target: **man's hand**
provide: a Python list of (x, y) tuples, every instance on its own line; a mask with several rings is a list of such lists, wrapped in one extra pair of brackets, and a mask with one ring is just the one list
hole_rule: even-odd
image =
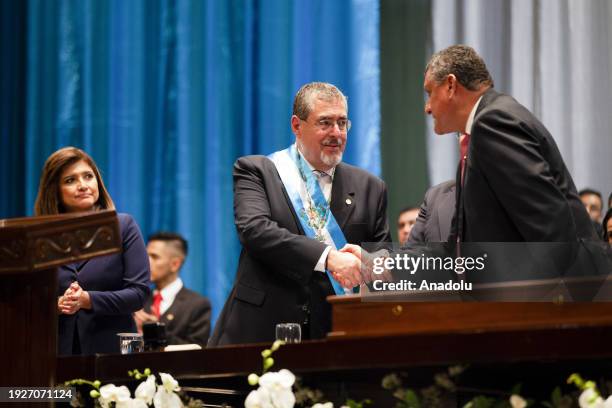
[(154, 314), (150, 314), (144, 311), (144, 309), (139, 309), (141, 310), (136, 311), (133, 315), (137, 327), (138, 333), (142, 333), (142, 325), (145, 323), (156, 322), (159, 320), (158, 319)]
[(342, 252), (332, 249), (329, 253), (327, 259), (327, 268), (331, 273), (334, 279), (340, 283), (344, 288), (352, 288), (359, 285), (363, 282), (361, 275), (361, 263), (360, 259), (351, 253)]
[(342, 252), (351, 253), (361, 260), (362, 260), (362, 251), (367, 252), (360, 247), (360, 246), (352, 244), (347, 243), (344, 247), (339, 250)]
[(382, 257), (386, 258), (389, 252), (383, 249), (376, 252), (370, 253), (357, 245), (351, 244), (347, 244), (339, 251), (346, 253), (351, 253), (360, 259), (362, 264), (360, 271), (363, 282), (369, 283), (375, 280), (382, 280), (388, 282), (393, 280), (392, 274), (386, 269), (381, 273), (378, 274), (374, 273), (374, 259)]

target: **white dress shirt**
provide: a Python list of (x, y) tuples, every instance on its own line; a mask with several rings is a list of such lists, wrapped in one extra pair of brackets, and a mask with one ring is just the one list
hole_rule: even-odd
[(164, 314), (170, 307), (174, 301), (178, 292), (183, 288), (183, 283), (181, 279), (177, 277), (177, 279), (165, 287), (160, 291), (162, 298), (160, 305), (160, 316)]

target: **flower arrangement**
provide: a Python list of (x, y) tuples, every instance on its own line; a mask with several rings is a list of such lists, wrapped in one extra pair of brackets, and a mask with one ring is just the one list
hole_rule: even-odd
[[(248, 395), (245, 401), (245, 408), (293, 408), (296, 403), (296, 395), (293, 391), (293, 388), (296, 383), (296, 378), (290, 370), (282, 369), (277, 372), (272, 372), (268, 371), (274, 364), (273, 353), (279, 349), (284, 342), (276, 340), (272, 345), (270, 349), (266, 349), (261, 353), (263, 360), (263, 368), (261, 377), (253, 372), (246, 378), (251, 386), (259, 386), (256, 390), (251, 391)], [(316, 391), (301, 389), (297, 393), (304, 394), (307, 398), (304, 400), (322, 399), (323, 395), (320, 391)], [(371, 402), (367, 400), (359, 402), (351, 400), (347, 400), (340, 408), (362, 408)], [(310, 408), (333, 408), (334, 406), (332, 402), (316, 402)]]
[[(82, 379), (77, 379), (65, 382), (65, 386), (78, 386), (87, 385), (92, 388), (88, 395), (98, 403), (96, 404), (104, 408), (146, 408), (152, 406), (156, 408), (179, 408), (184, 406), (183, 402), (178, 393), (180, 390), (178, 383), (170, 374), (164, 373), (159, 373), (160, 385), (156, 381), (156, 376), (152, 374), (150, 369), (146, 368), (142, 374), (137, 370), (128, 372), (129, 376), (133, 377), (137, 380), (146, 379), (137, 386), (133, 399), (127, 386), (116, 386), (112, 384), (101, 385), (100, 381), (90, 381)], [(72, 403), (73, 406), (83, 406), (82, 402), (77, 400)]]
[[(100, 381), (92, 381), (77, 379), (66, 382), (66, 386), (89, 387), (88, 396), (94, 400), (96, 406), (104, 408), (145, 408), (149, 407), (162, 408), (197, 407), (203, 406), (203, 401), (192, 399), (182, 393), (177, 381), (169, 373), (160, 373), (156, 376), (147, 368), (142, 372), (134, 370), (128, 372), (129, 376), (142, 381), (136, 388), (132, 397), (128, 387), (111, 384), (102, 385)], [(245, 408), (292, 408), (296, 406), (315, 408), (334, 408), (333, 402), (324, 401), (323, 392), (302, 386), (291, 371), (284, 369), (275, 372), (269, 371), (274, 365), (273, 353), (279, 349), (283, 342), (275, 341), (270, 348), (262, 351), (263, 366), (261, 375), (251, 373), (247, 378), (249, 385), (258, 387), (249, 393), (244, 403)], [(457, 379), (467, 366), (453, 366), (434, 376), (434, 384), (421, 389), (408, 388), (403, 385), (403, 373), (393, 373), (386, 375), (382, 381), (382, 388), (391, 391), (396, 402), (394, 408), (429, 408), (455, 406), (457, 402), (455, 396), (456, 392), (467, 391), (457, 385)], [(576, 401), (580, 408), (612, 408), (612, 394), (604, 399), (595, 382), (582, 379), (579, 374), (574, 373), (567, 378), (567, 383), (575, 385), (581, 393), (574, 395), (563, 395), (558, 387), (552, 392), (550, 401), (541, 402), (537, 405), (549, 408), (568, 408), (576, 406)], [(526, 399), (520, 395), (520, 384), (508, 392), (483, 392), (464, 404), (462, 408), (524, 408), (536, 406), (534, 400)], [(363, 408), (372, 404), (372, 400), (355, 401), (348, 398), (340, 408)], [(75, 399), (71, 405), (76, 406), (85, 406), (83, 399)], [(471, 393), (479, 390), (469, 389)]]

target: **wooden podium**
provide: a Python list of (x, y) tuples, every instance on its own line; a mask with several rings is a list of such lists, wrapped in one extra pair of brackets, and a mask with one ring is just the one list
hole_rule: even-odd
[[(406, 292), (382, 292), (365, 295), (331, 296), (327, 299), (332, 305), (333, 326), (328, 338), (347, 337), (364, 337), (421, 334), (440, 334), (501, 331), (528, 332), (573, 327), (612, 327), (612, 275), (592, 277), (525, 281), (478, 285), (469, 295), (462, 296), (456, 292), (434, 292), (428, 291)], [(568, 302), (572, 294), (588, 292), (598, 293), (591, 302)]]
[(0, 220), (0, 354), (4, 367), (0, 372), (0, 386), (52, 386), (55, 382), (57, 343), (57, 281), (56, 266), (121, 251), (121, 239), (115, 210), (98, 212)]

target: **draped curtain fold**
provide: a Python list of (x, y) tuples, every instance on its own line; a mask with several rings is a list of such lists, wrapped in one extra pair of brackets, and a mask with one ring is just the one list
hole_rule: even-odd
[[(268, 154), (293, 142), (289, 124), (293, 95), (305, 81), (329, 81), (339, 86), (349, 98), (349, 115), (355, 118), (344, 160), (380, 174), (379, 131), (378, 2), (374, 0), (293, 0), (123, 1), (31, 0), (22, 2), (2, 2), (2, 83), (13, 83), (23, 75), (21, 89), (13, 89), (2, 98), (2, 129), (0, 218), (31, 215), (41, 169), (47, 156), (61, 146), (76, 145), (90, 153), (101, 169), (106, 184), (119, 211), (133, 214), (145, 235), (158, 230), (178, 231), (188, 239), (191, 249), (181, 275), (187, 286), (211, 298), (215, 316), (219, 313), (231, 286), (240, 248), (233, 221), (232, 166), (237, 157), (248, 154)], [(10, 14), (23, 16), (23, 26), (4, 25)], [(4, 48), (16, 31), (23, 44)]]

